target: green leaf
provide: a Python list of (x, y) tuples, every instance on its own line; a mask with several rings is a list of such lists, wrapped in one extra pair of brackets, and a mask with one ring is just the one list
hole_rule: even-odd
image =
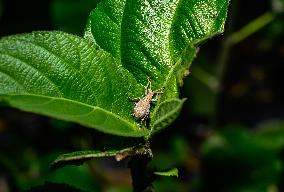
[(76, 122), (89, 127), (95, 128), (104, 132), (123, 136), (140, 137), (146, 135), (149, 131), (139, 126), (131, 115), (133, 110), (133, 103), (128, 100), (128, 95), (134, 95), (136, 82), (127, 71), (117, 65), (111, 56), (107, 53), (101, 50), (97, 50), (87, 41), (79, 37), (60, 32), (36, 32), (34, 33), (14, 36), (2, 38), (0, 42), (0, 98), (7, 102), (12, 106), (27, 111), (38, 113), (65, 120)]
[[(229, 0), (216, 0), (210, 1), (196, 0), (192, 1), (180, 0), (167, 1), (163, 0), (148, 1), (144, 0), (127, 1), (103, 0), (90, 15), (85, 32), (85, 40), (78, 37), (58, 32), (41, 32), (4, 38), (0, 41), (0, 97), (12, 106), (23, 110), (42, 114), (64, 120), (72, 121), (104, 132), (123, 136), (140, 137), (147, 136), (169, 125), (178, 114), (184, 101), (178, 99), (178, 85), (182, 85), (182, 79), (188, 72), (188, 68), (195, 56), (198, 44), (218, 33), (223, 31), (226, 14)], [(151, 107), (151, 116), (149, 129), (140, 126), (137, 121), (131, 115), (133, 111), (133, 104), (126, 98), (131, 97), (143, 97), (144, 87), (147, 83), (147, 77), (150, 77), (154, 90), (164, 88), (155, 107)]]
[(181, 99), (183, 100), (177, 99), (170, 99), (172, 100), (167, 100), (161, 103), (160, 104), (155, 110), (153, 113), (153, 119), (156, 121), (151, 121), (151, 127), (153, 131), (157, 131), (163, 128), (173, 122), (178, 115), (186, 99)]
[(154, 172), (155, 175), (164, 176), (174, 176), (178, 177), (178, 169), (176, 168), (175, 168), (165, 171)]
[(47, 183), (60, 184), (66, 184), (68, 185), (76, 188), (83, 191), (90, 192), (102, 191), (101, 187), (101, 183), (99, 179), (96, 178), (91, 174), (90, 169), (87, 165), (75, 166), (70, 165), (54, 171), (49, 173), (45, 179), (46, 184)]
[(50, 165), (50, 169), (53, 170), (68, 165), (80, 165), (86, 161), (94, 158), (103, 157), (115, 156), (119, 151), (117, 150), (112, 150), (110, 151), (104, 151), (106, 152), (98, 151), (78, 151), (61, 155), (55, 159), (53, 163)]
[(91, 12), (87, 22), (87, 26), (85, 30), (85, 38), (95, 42), (101, 48), (110, 53), (116, 58), (120, 61), (120, 50), (121, 28), (121, 22), (123, 14), (125, 4), (125, 0), (117, 1), (108, 0), (104, 0), (97, 5), (96, 9)]
[(146, 75), (150, 76), (156, 84), (162, 85), (170, 70), (176, 63), (188, 45), (198, 43), (214, 35), (223, 31), (228, 4), (228, 0), (221, 0), (207, 1), (199, 0), (189, 1), (183, 0), (167, 1), (163, 0), (149, 1), (144, 0), (130, 1), (124, 0), (120, 1), (106, 0), (98, 4), (97, 8), (91, 13), (86, 30), (86, 34), (88, 38), (92, 38), (101, 48), (109, 52), (116, 58), (121, 61), (122, 65), (134, 74), (137, 80), (141, 82), (146, 82)]
[[(210, 1), (196, 0), (192, 1), (180, 0), (167, 1), (163, 0), (150, 1), (144, 0), (131, 1), (123, 0), (119, 1), (109, 0), (105, 0), (98, 4), (97, 8), (91, 12), (85, 32), (85, 37), (101, 48), (112, 54), (121, 65), (131, 72), (139, 83), (146, 85), (147, 81), (147, 77), (150, 77), (155, 90), (163, 87), (164, 91), (156, 107), (153, 111), (161, 110), (161, 106), (163, 102), (172, 102), (169, 100), (178, 98), (178, 91), (177, 84), (182, 84), (182, 79), (187, 72), (189, 66), (195, 57), (196, 51), (195, 45), (219, 33), (223, 32), (228, 4), (228, 0), (218, 0)], [(151, 125), (154, 125), (158, 118), (152, 115), (151, 121)]]

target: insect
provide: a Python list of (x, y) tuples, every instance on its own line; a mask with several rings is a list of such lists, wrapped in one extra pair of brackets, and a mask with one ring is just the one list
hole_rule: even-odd
[[(140, 119), (141, 119), (141, 125), (143, 122), (146, 127), (146, 121), (149, 117), (150, 111), (151, 102), (153, 101), (157, 101), (157, 98), (159, 93), (163, 93), (161, 90), (161, 89), (154, 91), (152, 90), (151, 86), (151, 82), (149, 76), (148, 79), (148, 83), (146, 87), (145, 88), (145, 95), (142, 99), (138, 99), (138, 100), (135, 104), (133, 115), (135, 118)], [(154, 99), (152, 99), (155, 94), (156, 94), (156, 98)]]

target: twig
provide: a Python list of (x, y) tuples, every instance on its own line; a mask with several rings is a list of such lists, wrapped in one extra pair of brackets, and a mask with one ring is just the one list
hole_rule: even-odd
[(230, 35), (227, 40), (230, 44), (232, 46), (236, 44), (237, 44), (245, 39), (255, 33), (268, 24), (272, 22), (275, 18), (275, 14), (272, 11), (268, 11), (263, 14), (250, 22), (239, 30)]
[(219, 81), (218, 85), (222, 86), (223, 77), (226, 70), (228, 61), (229, 53), (232, 47), (237, 44), (249, 37), (270, 23), (275, 19), (275, 15), (272, 11), (267, 11), (267, 12), (261, 15), (247, 24), (239, 30), (233, 33), (226, 38), (224, 42), (222, 47), (222, 51), (220, 54), (218, 63), (218, 67), (216, 76), (218, 77)]

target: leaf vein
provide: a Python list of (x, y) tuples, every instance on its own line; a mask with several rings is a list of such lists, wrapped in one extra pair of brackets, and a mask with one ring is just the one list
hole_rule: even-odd
[[(50, 49), (39, 43), (34, 42), (25, 40), (23, 40), (34, 45), (35, 46), (40, 48), (46, 51), (52, 55), (57, 59), (63, 63), (68, 68), (72, 70), (70, 71), (77, 72), (77, 74), (78, 74), (80, 78), (84, 80), (84, 84), (87, 88), (88, 86), (90, 91), (91, 89), (92, 95), (94, 96), (94, 100), (95, 98), (97, 105), (98, 103), (98, 101), (96, 97), (97, 97), (92, 87), (90, 87), (90, 83), (89, 82), (81, 72), (81, 71), (76, 69), (76, 68), (71, 65), (69, 65), (67, 61), (59, 56), (58, 54), (50, 50)], [(77, 41), (76, 43), (78, 43)]]
[[(196, 14), (191, 8), (190, 6), (188, 9), (192, 14), (194, 18), (194, 19), (196, 22), (199, 28), (203, 34), (205, 34), (204, 30), (199, 20), (197, 19)], [(188, 22), (192, 22), (190, 20), (190, 18), (188, 18), (188, 15), (184, 13), (182, 13), (188, 20)], [(196, 33), (197, 38), (198, 36), (197, 31)]]
[[(35, 73), (37, 73), (43, 77), (57, 90), (59, 95), (62, 97), (64, 96), (63, 92), (59, 89), (57, 85), (47, 76), (39, 70), (33, 66), (22, 59), (16, 56), (10, 54), (6, 52), (7, 53), (2, 53), (2, 54), (7, 56), (13, 59), (18, 61), (26, 66), (31, 68)], [(34, 73), (33, 74), (34, 76)]]
[(21, 88), (26, 92), (28, 93), (28, 92), (22, 84), (17, 80), (9, 74), (3, 71), (0, 71), (0, 73), (1, 73), (6, 76), (12, 80)]

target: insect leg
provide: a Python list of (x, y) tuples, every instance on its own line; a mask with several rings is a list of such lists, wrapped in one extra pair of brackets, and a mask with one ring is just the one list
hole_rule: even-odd
[(152, 91), (156, 94), (162, 94), (164, 89), (164, 87), (158, 89), (154, 91)]
[(151, 82), (150, 77), (147, 76), (148, 83), (147, 84), (145, 88), (145, 95), (147, 95), (149, 90), (151, 90)]
[(158, 100), (159, 94), (162, 94), (163, 93), (163, 89), (165, 88), (161, 88), (159, 89), (155, 91), (154, 90), (155, 98), (150, 100), (152, 101), (150, 102), (156, 102)]
[(141, 119), (141, 125), (145, 125), (143, 126), (147, 127), (147, 120), (149, 116), (147, 115)]
[(133, 102), (137, 102), (141, 100), (141, 98), (136, 98), (128, 97), (128, 100)]

